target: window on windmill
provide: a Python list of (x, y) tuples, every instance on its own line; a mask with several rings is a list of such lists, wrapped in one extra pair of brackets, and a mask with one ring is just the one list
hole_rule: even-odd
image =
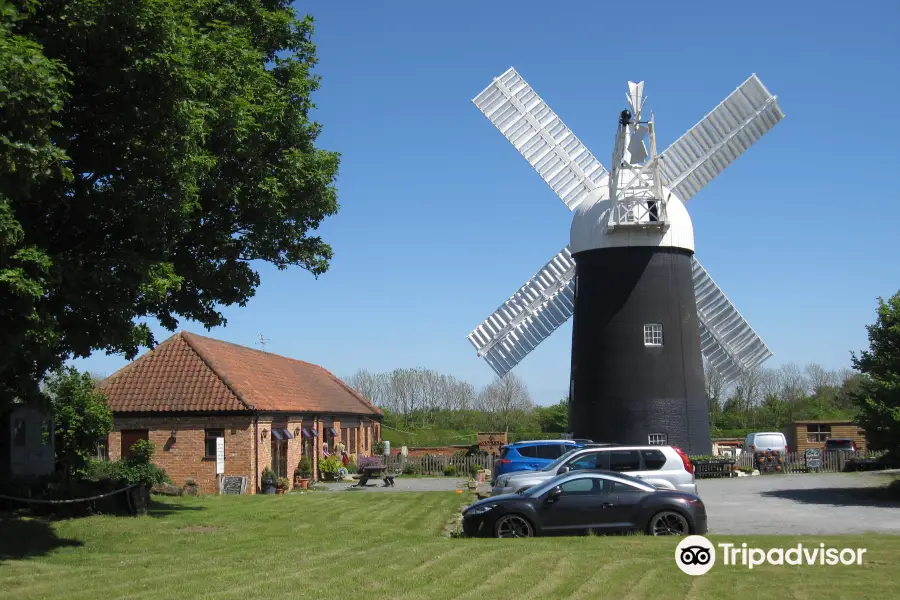
[(644, 324), (644, 346), (663, 346), (663, 329), (662, 324), (656, 323)]
[(667, 434), (663, 433), (652, 433), (648, 435), (648, 445), (667, 445)]

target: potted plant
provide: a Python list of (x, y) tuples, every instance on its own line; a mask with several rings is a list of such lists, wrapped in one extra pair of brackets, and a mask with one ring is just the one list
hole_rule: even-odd
[(302, 457), (294, 474), (295, 478), (295, 486), (299, 486), (300, 489), (308, 489), (310, 480), (312, 473), (312, 466), (309, 457)]
[(319, 467), (320, 477), (327, 481), (331, 481), (335, 480), (338, 472), (343, 466), (340, 460), (336, 457), (330, 457), (319, 461)]
[(290, 481), (285, 477), (278, 477), (275, 486), (276, 490), (276, 494), (283, 495), (288, 487), (290, 486)]
[(263, 472), (261, 478), (262, 490), (264, 494), (275, 494), (277, 480), (277, 476), (271, 468), (266, 467)]

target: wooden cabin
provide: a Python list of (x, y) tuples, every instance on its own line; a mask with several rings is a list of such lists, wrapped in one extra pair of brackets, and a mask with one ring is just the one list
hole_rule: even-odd
[(833, 438), (845, 438), (853, 440), (858, 451), (867, 451), (867, 445), (864, 430), (855, 423), (844, 420), (806, 420), (793, 422), (785, 433), (788, 441), (788, 451), (793, 452), (802, 452), (811, 448), (823, 448), (826, 440)]

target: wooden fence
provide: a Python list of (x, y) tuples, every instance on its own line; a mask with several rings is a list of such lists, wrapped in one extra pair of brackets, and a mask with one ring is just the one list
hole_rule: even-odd
[[(487, 469), (493, 471), (493, 465), (496, 457), (483, 455), (461, 456), (431, 455), (424, 455), (411, 457), (391, 456), (386, 460), (386, 465), (389, 471), (403, 473), (426, 475), (440, 475), (453, 474), (466, 477), (471, 477), (474, 470)], [(453, 469), (447, 469), (452, 465)]]
[[(474, 470), (487, 469), (494, 473), (494, 464), (498, 457), (481, 455), (463, 456), (429, 455), (406, 457), (393, 455), (385, 459), (388, 470), (393, 472), (426, 475), (445, 475), (449, 473), (462, 477), (471, 477)], [(820, 466), (811, 470), (817, 472), (838, 472), (884, 468), (879, 461), (882, 453), (864, 452), (848, 453), (847, 452), (820, 454)], [(722, 457), (722, 461), (714, 460), (695, 460), (695, 471), (698, 478), (727, 476), (730, 468), (734, 470), (759, 468), (760, 462), (750, 452), (744, 452), (738, 458)], [(794, 452), (780, 455), (763, 464), (781, 467), (781, 472), (790, 473), (804, 473), (808, 471), (805, 453)], [(453, 465), (455, 472), (447, 467)]]
[(764, 461), (760, 463), (760, 457), (748, 452), (744, 452), (735, 461), (735, 468), (740, 469), (759, 469), (760, 465), (775, 466), (780, 466), (782, 472), (788, 473), (823, 472), (840, 472), (860, 470), (866, 470), (870, 468), (885, 468), (879, 461), (883, 453), (867, 452), (832, 452), (819, 454), (819, 467), (808, 468), (806, 455), (802, 452), (791, 452), (774, 456), (763, 457)]

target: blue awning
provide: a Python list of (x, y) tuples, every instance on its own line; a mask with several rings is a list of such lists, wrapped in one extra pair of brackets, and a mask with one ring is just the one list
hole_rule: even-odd
[(337, 433), (335, 429), (334, 428), (330, 428), (329, 431), (332, 437), (337, 437)]
[(279, 440), (283, 440), (285, 439), (282, 433), (283, 430), (276, 429), (272, 428), (272, 434), (274, 438)]
[(317, 432), (315, 429), (307, 428), (303, 428), (302, 433), (303, 437), (308, 438), (313, 438), (318, 436)]
[(286, 429), (282, 430), (281, 430), (284, 435), (286, 439), (292, 439), (295, 437)]

